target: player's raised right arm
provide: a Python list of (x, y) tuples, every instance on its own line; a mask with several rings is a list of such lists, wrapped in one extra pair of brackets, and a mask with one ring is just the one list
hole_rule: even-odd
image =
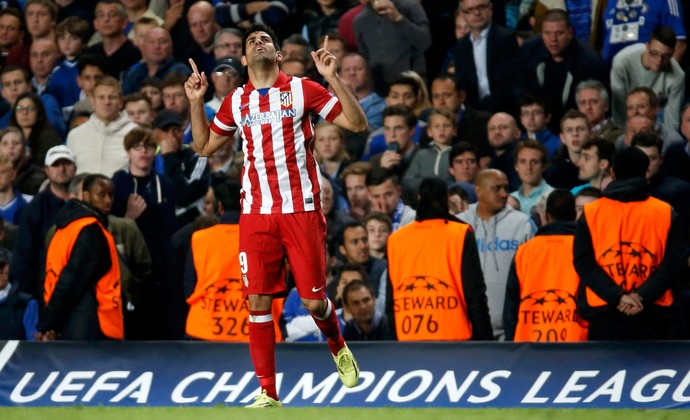
[(210, 130), (204, 107), (204, 96), (209, 86), (206, 76), (203, 72), (199, 73), (197, 66), (192, 59), (188, 59), (193, 71), (185, 84), (185, 91), (190, 103), (190, 108), (192, 129), (193, 145), (198, 154), (202, 156), (208, 156), (214, 153), (225, 142), (231, 140), (226, 136), (222, 136)]

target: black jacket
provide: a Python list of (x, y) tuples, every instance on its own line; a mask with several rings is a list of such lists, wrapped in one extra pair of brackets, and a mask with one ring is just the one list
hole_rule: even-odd
[(478, 86), (471, 34), (459, 39), (454, 51), (456, 78), (459, 86), (464, 87), (466, 94), (466, 103), (475, 108), (493, 113), (501, 111), (512, 113), (514, 102), (512, 87), (512, 82), (515, 78), (510, 75), (514, 68), (514, 62), (518, 56), (519, 48), (515, 34), (511, 31), (493, 22), (487, 35), (487, 48), (486, 57), (490, 95), (482, 99), (479, 98)]

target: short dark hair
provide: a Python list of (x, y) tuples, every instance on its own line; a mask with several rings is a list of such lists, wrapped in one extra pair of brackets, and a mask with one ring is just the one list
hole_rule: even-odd
[(453, 83), (456, 92), (464, 91), (465, 89), (464, 85), (462, 85), (460, 81), (453, 76), (446, 74), (441, 74), (437, 76), (432, 80), (432, 84), (436, 81), (449, 81)]
[(357, 228), (361, 228), (366, 231), (365, 226), (360, 222), (353, 220), (351, 220), (342, 225), (342, 226), (336, 233), (334, 240), (336, 246), (344, 245), (344, 241), (345, 231), (349, 229)]
[(659, 106), (659, 101), (658, 96), (655, 91), (648, 87), (644, 86), (639, 86), (627, 92), (626, 99), (630, 96), (634, 94), (643, 93), (647, 95), (650, 105), (650, 106), (654, 107)]
[(389, 180), (391, 180), (396, 186), (400, 185), (400, 180), (397, 174), (393, 171), (378, 167), (374, 167), (367, 175), (366, 178), (365, 183), (367, 187), (372, 186), (377, 186), (382, 184)]
[(403, 85), (411, 87), (416, 98), (419, 92), (419, 86), (415, 80), (411, 77), (402, 75), (398, 75), (396, 78), (387, 85), (386, 96), (388, 96), (393, 85)]
[(573, 221), (576, 219), (575, 198), (569, 190), (563, 189), (554, 189), (548, 196), (546, 202), (546, 212), (554, 221)]
[(15, 17), (19, 20), (19, 30), (26, 32), (26, 21), (23, 12), (16, 8), (12, 7), (6, 7), (0, 11), (0, 17), (7, 15)]
[(660, 155), (663, 151), (663, 139), (657, 134), (653, 132), (639, 132), (633, 136), (631, 142), (631, 146), (646, 147), (656, 147)]
[(547, 97), (543, 95), (528, 92), (521, 96), (519, 102), (519, 108), (534, 105), (540, 106), (546, 115), (550, 115), (550, 104)]
[(560, 121), (560, 127), (562, 132), (562, 130), (564, 121), (574, 119), (584, 119), (584, 120), (589, 128), (591, 129), (591, 124), (585, 114), (578, 110), (573, 109), (569, 109), (571, 110), (566, 111)]
[(189, 77), (182, 72), (178, 71), (175, 71), (168, 74), (163, 78), (161, 86), (161, 90), (173, 86), (180, 86), (184, 87), (185, 82)]
[(568, 12), (564, 10), (557, 8), (553, 8), (555, 9), (550, 9), (544, 14), (542, 22), (560, 22), (562, 21), (566, 23), (566, 28), (571, 28), (571, 24)]
[(82, 185), (81, 192), (90, 192), (94, 184), (99, 180), (104, 180), (112, 182), (111, 178), (99, 173), (93, 173), (87, 175), (84, 179)]
[(591, 186), (583, 188), (575, 194), (575, 198), (582, 196), (588, 197), (599, 198), (602, 196), (602, 191), (598, 188)]
[(381, 212), (373, 211), (366, 215), (363, 223), (366, 228), (367, 223), (372, 220), (375, 220), (385, 224), (392, 232), (393, 227), (391, 218), (387, 215)]
[(239, 211), (241, 208), (241, 182), (237, 179), (228, 177), (227, 179), (217, 183), (212, 186), (213, 192), (216, 199), (222, 206), (225, 211)]
[(20, 71), (23, 75), (26, 82), (29, 82), (30, 78), (28, 70), (22, 67), (14, 65), (7, 65), (9, 66), (4, 66), (0, 71), (0, 78), (4, 75), (8, 73), (16, 71)]
[(81, 76), (81, 74), (87, 66), (91, 66), (99, 68), (104, 74), (108, 74), (106, 70), (106, 63), (104, 57), (100, 55), (96, 54), (85, 54), (80, 56), (77, 65), (78, 72)]
[(375, 300), (375, 295), (372, 286), (368, 283), (363, 281), (357, 280), (353, 280), (344, 287), (342, 294), (343, 305), (348, 305), (347, 298), (348, 294), (352, 291), (355, 291), (363, 288), (367, 290), (371, 293), (371, 295)]
[(277, 36), (273, 30), (268, 26), (262, 23), (253, 23), (245, 32), (243, 36), (242, 43), (242, 55), (246, 55), (246, 43), (248, 38), (252, 33), (259, 32), (264, 32), (268, 34), (272, 41), (275, 47), (276, 51), (280, 51), (280, 42)]
[(411, 109), (403, 105), (393, 105), (385, 108), (383, 112), (382, 120), (384, 120), (388, 117), (395, 116), (402, 116), (408, 128), (412, 129), (416, 127), (417, 123), (417, 118), (414, 113)]
[(152, 104), (150, 98), (144, 93), (139, 91), (128, 94), (124, 97), (123, 102), (123, 107), (127, 105), (128, 103), (133, 102), (144, 101), (148, 104), (150, 108), (152, 108)]
[(68, 16), (57, 24), (55, 29), (55, 33), (58, 38), (63, 35), (68, 34), (81, 38), (84, 48), (90, 37), (90, 30), (88, 22), (85, 20), (76, 16)]
[(416, 214), (416, 221), (422, 221), (432, 219), (447, 219), (450, 217), (448, 203), (448, 188), (445, 181), (438, 177), (426, 177), (421, 180), (418, 191), (419, 199)]
[(653, 30), (648, 43), (651, 43), (652, 40), (656, 40), (673, 50), (676, 46), (677, 40), (676, 34), (672, 28), (668, 26), (661, 26), (657, 27)]
[(458, 156), (468, 152), (475, 154), (475, 159), (478, 159), (478, 151), (476, 147), (471, 143), (467, 141), (460, 141), (452, 146), (449, 155), (449, 165), (452, 166), (453, 160)]
[(620, 180), (641, 177), (645, 177), (650, 162), (647, 155), (637, 147), (629, 147), (614, 154), (612, 161), (612, 169), (616, 179)]
[(48, 9), (50, 15), (53, 21), (57, 21), (58, 12), (58, 8), (54, 1), (50, 0), (27, 0), (24, 7), (25, 12), (29, 5), (38, 4), (43, 6)]
[(595, 136), (585, 141), (582, 146), (582, 150), (588, 150), (594, 147), (598, 148), (597, 149), (597, 155), (600, 160), (607, 159), (611, 165), (612, 163), (612, 159), (615, 152), (615, 146), (610, 142), (599, 136)]

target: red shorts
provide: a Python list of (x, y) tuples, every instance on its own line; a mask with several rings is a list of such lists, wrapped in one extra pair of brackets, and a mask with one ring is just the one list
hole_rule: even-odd
[(243, 291), (245, 296), (255, 294), (281, 296), (287, 294), (285, 279), (285, 259), (289, 263), (300, 297), (310, 299), (325, 299), (325, 282), (326, 252), (325, 248), (326, 230), (326, 219), (320, 211), (311, 211), (291, 214), (242, 214), (240, 218), (240, 264), (244, 286)]

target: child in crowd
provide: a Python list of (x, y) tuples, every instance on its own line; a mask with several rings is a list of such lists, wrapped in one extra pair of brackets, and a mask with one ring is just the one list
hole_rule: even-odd
[(64, 58), (53, 70), (47, 90), (48, 93), (55, 97), (62, 110), (64, 119), (68, 120), (72, 111), (73, 105), (80, 100), (81, 89), (77, 82), (77, 77), (79, 73), (77, 66), (79, 56), (86, 45), (89, 33), (89, 25), (85, 20), (74, 16), (69, 16), (60, 22), (56, 27), (56, 34), (58, 46), (60, 53)]
[(547, 126), (551, 118), (551, 114), (545, 98), (527, 93), (520, 100), (520, 121), (526, 132), (522, 137), (533, 139), (538, 141), (546, 146), (548, 153), (547, 160), (551, 160), (560, 147), (561, 142), (559, 136), (551, 131)]
[(367, 243), (369, 248), (369, 252), (372, 257), (382, 259), (386, 259), (387, 243), (388, 238), (392, 230), (392, 222), (389, 216), (380, 212), (371, 212), (366, 217), (364, 221), (364, 225), (367, 231)]
[(154, 111), (158, 111), (163, 108), (162, 89), (162, 83), (159, 79), (152, 77), (146, 77), (141, 83), (140, 91), (147, 95), (150, 100)]

